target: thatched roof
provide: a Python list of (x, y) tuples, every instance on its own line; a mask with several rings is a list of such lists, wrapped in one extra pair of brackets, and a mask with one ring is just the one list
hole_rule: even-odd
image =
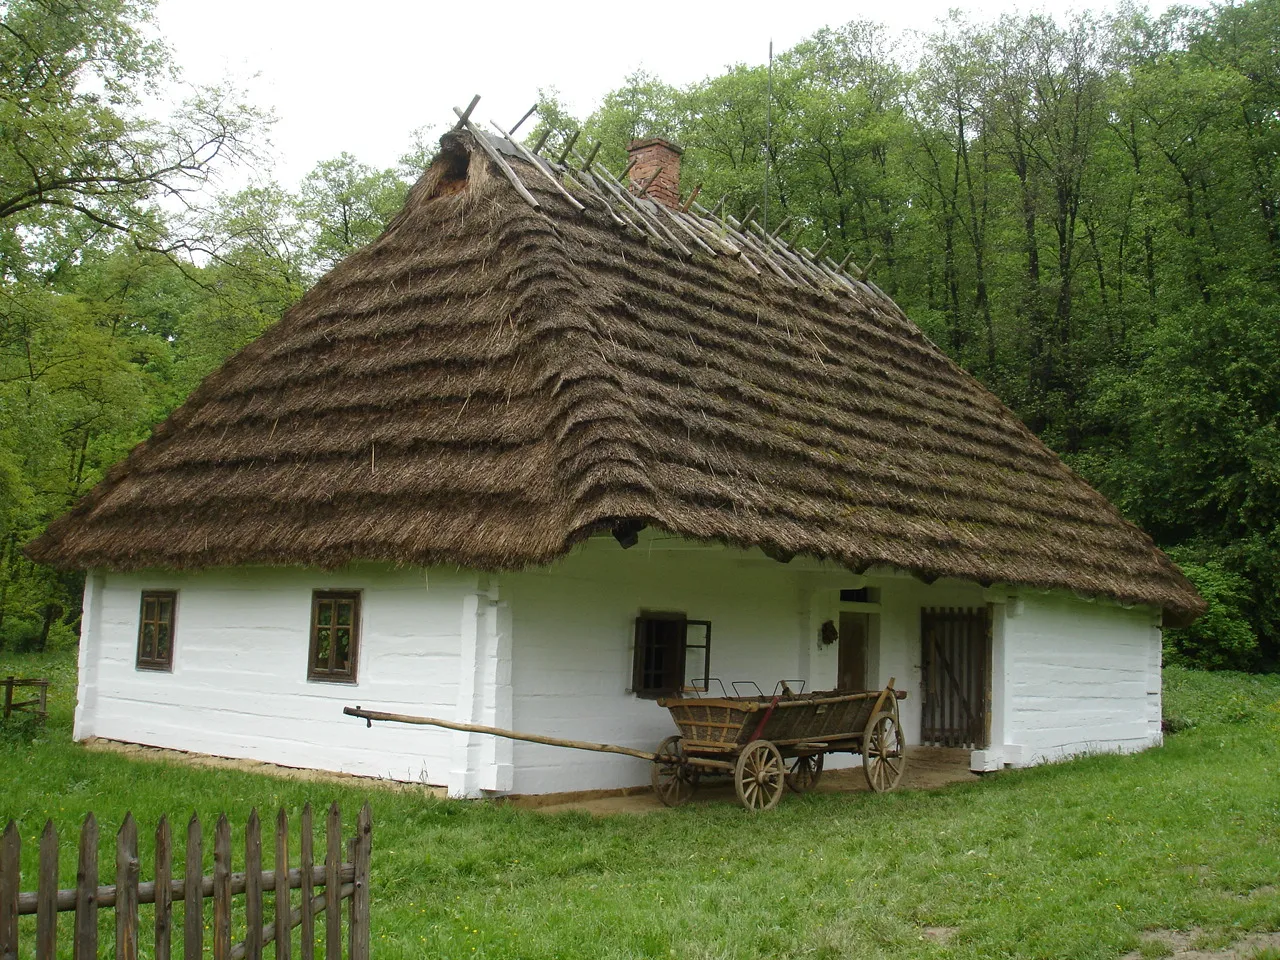
[(525, 202), (471, 133), (446, 135), (441, 153), (382, 237), (340, 263), (273, 327), (225, 363), (87, 496), (27, 549), (33, 559), (76, 569), (202, 568), (246, 564), (338, 566), (358, 559), (507, 570), (553, 562), (590, 534), (640, 522), (688, 537), (826, 558), (857, 571), (884, 564), (921, 575), (1052, 588), (1160, 607), (1181, 623), (1203, 610), (1194, 588), (1146, 536), (1069, 469), (988, 391), (951, 361), (875, 288), (766, 250), (767, 238), (727, 224), (620, 199), (590, 174), (556, 175), (585, 211), (523, 159), (508, 157), (539, 206)]

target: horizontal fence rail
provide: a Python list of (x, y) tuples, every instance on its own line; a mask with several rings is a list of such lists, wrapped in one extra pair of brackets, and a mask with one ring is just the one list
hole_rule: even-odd
[[(141, 882), (137, 824), (128, 813), (116, 836), (115, 884), (99, 885), (99, 828), (92, 812), (81, 826), (75, 888), (58, 889), (59, 835), (50, 819), (39, 840), (36, 892), (21, 892), (21, 840), (16, 823), (10, 820), (0, 840), (0, 960), (18, 960), (19, 916), (35, 915), (35, 960), (56, 960), (59, 913), (74, 913), (72, 943), (75, 960), (93, 960), (98, 956), (99, 908), (115, 910), (115, 960), (137, 960), (140, 931), (140, 905), (154, 905), (154, 960), (170, 960), (173, 954), (173, 905), (181, 902), (183, 923), (179, 947), (183, 960), (201, 960), (205, 955), (205, 901), (212, 901), (212, 957), (216, 960), (261, 960), (264, 948), (272, 944), (276, 960), (290, 960), (292, 929), (299, 928), (299, 960), (316, 960), (316, 918), (324, 915), (323, 960), (343, 960), (341, 901), (348, 902), (348, 958), (368, 960), (370, 948), (369, 878), (372, 842), (371, 812), (367, 802), (360, 811), (344, 860), (340, 809), (336, 803), (328, 808), (324, 863), (315, 863), (311, 806), (304, 807), (299, 825), (298, 866), (289, 866), (289, 821), (283, 809), (277, 814), (272, 869), (262, 869), (262, 826), (254, 809), (245, 828), (244, 871), (232, 874), (231, 829), (225, 814), (219, 817), (214, 829), (212, 876), (203, 874), (203, 824), (194, 814), (188, 823), (183, 877), (173, 876), (171, 829), (163, 816), (155, 831), (154, 879)], [(243, 896), (244, 940), (232, 944), (233, 898)], [(271, 919), (264, 918), (266, 893), (270, 893)], [(293, 906), (292, 890), (302, 891), (297, 905)]]

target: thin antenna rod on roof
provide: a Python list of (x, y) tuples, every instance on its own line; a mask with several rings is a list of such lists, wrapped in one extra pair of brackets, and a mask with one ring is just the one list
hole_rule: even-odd
[(511, 127), (508, 133), (508, 136), (513, 136), (521, 125), (530, 118), (537, 109), (537, 104), (535, 103), (520, 119), (515, 125)]
[(580, 130), (576, 130), (570, 137), (565, 147), (557, 161), (558, 164), (563, 165), (566, 159), (569, 155), (581, 132)]
[(463, 111), (459, 112), (455, 110), (459, 117), (458, 121), (454, 128), (455, 131), (463, 129), (467, 124), (471, 114), (482, 98), (478, 95), (474, 95), (468, 107)]
[(769, 183), (771, 159), (772, 105), (773, 53), (773, 46), (771, 38), (769, 44), (767, 82), (765, 164), (763, 195), (763, 207), (762, 226), (767, 234), (768, 231), (769, 193)]

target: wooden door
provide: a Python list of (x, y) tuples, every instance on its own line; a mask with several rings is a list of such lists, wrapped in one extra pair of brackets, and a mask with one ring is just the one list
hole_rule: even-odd
[(989, 609), (985, 608), (933, 608), (922, 610), (922, 648), (923, 692), (921, 743), (931, 745), (977, 749), (986, 748), (989, 738), (991, 649)]
[(838, 660), (838, 673), (837, 690), (867, 690), (867, 666), (869, 639), (869, 614), (844, 611), (840, 613)]

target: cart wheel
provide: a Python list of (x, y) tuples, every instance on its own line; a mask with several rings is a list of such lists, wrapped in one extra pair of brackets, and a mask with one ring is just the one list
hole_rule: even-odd
[(822, 773), (824, 764), (824, 753), (815, 753), (806, 755), (798, 756), (792, 761), (785, 778), (786, 785), (797, 793), (803, 793), (815, 787)]
[(772, 809), (778, 804), (785, 788), (786, 771), (781, 754), (776, 746), (767, 740), (757, 740), (748, 744), (739, 755), (735, 770), (735, 786), (738, 798), (744, 807), (753, 812), (758, 812)]
[(680, 735), (668, 736), (661, 742), (656, 752), (659, 759), (651, 764), (651, 783), (659, 799), (664, 805), (674, 807), (688, 802), (694, 794), (698, 783), (700, 771), (687, 762)]
[(898, 720), (893, 713), (882, 711), (875, 714), (868, 723), (864, 736), (863, 750), (864, 770), (868, 783), (873, 791), (886, 792), (894, 789), (900, 781), (905, 767), (905, 738)]

